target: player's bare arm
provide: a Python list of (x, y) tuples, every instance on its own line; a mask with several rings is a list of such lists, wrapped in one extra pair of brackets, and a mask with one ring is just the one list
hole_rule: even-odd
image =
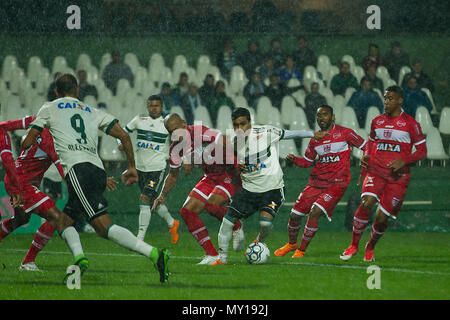
[(180, 168), (170, 168), (169, 173), (166, 178), (164, 182), (164, 184), (160, 194), (155, 200), (151, 210), (153, 211), (156, 210), (159, 205), (165, 203), (165, 198), (166, 196), (176, 184), (179, 174)]
[(40, 131), (39, 130), (35, 128), (31, 128), (28, 132), (27, 135), (23, 141), (21, 146), (23, 149), (27, 149), (31, 146), (33, 145), (33, 144), (39, 136), (40, 135)]
[(288, 156), (287, 154), (286, 161), (289, 163), (294, 163), (295, 159), (295, 155), (291, 154), (289, 154)]

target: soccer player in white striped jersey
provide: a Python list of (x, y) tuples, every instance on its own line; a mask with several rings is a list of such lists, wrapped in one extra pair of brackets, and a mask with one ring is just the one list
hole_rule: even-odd
[[(164, 125), (164, 120), (162, 116), (163, 105), (161, 97), (157, 95), (151, 95), (147, 101), (147, 106), (148, 114), (141, 114), (136, 116), (124, 128), (130, 135), (133, 131), (137, 131), (136, 166), (139, 178), (139, 185), (141, 192), (140, 198), (139, 229), (137, 237), (143, 241), (151, 219), (151, 207), (157, 195), (161, 184), (164, 180), (168, 157), (169, 157), (170, 137)], [(180, 224), (178, 220), (173, 219), (168, 209), (164, 204), (160, 204), (156, 211), (161, 218), (163, 218), (168, 225), (172, 240), (172, 244), (176, 244), (179, 238), (178, 229)], [(119, 150), (123, 150), (123, 146), (119, 143)]]
[[(59, 77), (56, 81), (56, 92), (58, 99), (44, 104), (39, 111), (26, 137), (22, 143), (22, 148), (26, 149), (31, 146), (44, 128), (48, 128), (53, 137), (56, 151), (60, 158), (64, 171), (68, 190), (69, 198), (64, 211), (67, 215), (59, 228), (61, 236), (68, 244), (74, 256), (79, 257), (74, 263), (80, 267), (82, 275), (87, 269), (88, 263), (83, 251), (78, 234), (72, 225), (77, 217), (81, 215), (92, 225), (98, 235), (114, 242), (123, 247), (143, 255), (151, 260), (158, 271), (161, 282), (167, 282), (169, 275), (167, 264), (170, 255), (167, 249), (158, 249), (138, 239), (128, 230), (120, 226), (113, 224), (107, 212), (107, 202), (103, 195), (106, 187), (106, 174), (97, 150), (99, 129), (112, 136), (121, 140), (127, 159), (127, 169), (122, 175), (122, 182), (131, 185), (139, 180), (135, 165), (133, 150), (130, 137), (122, 128), (113, 116), (105, 112), (87, 105), (77, 99), (79, 88), (77, 81), (72, 75), (66, 74)], [(64, 279), (65, 283), (71, 274), (69, 272)]]

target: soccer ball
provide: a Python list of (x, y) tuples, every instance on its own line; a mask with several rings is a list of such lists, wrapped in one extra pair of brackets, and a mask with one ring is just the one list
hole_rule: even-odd
[(245, 254), (247, 261), (251, 264), (265, 264), (269, 259), (270, 255), (270, 251), (266, 244), (262, 242), (254, 242), (250, 244), (246, 250)]

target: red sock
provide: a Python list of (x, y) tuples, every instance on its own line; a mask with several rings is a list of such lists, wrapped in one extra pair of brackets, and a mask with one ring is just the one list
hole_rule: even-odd
[[(206, 203), (205, 206), (205, 210), (212, 216), (216, 218), (221, 222), (222, 221), (224, 216), (226, 215), (228, 208), (224, 206), (211, 203)], [(241, 226), (241, 222), (239, 221), (234, 225), (233, 230), (234, 231), (238, 230)]]
[(368, 224), (369, 214), (370, 216), (370, 210), (361, 206), (359, 206), (354, 216), (352, 236), (352, 244), (353, 246), (358, 247), (361, 237), (364, 231)]
[(50, 239), (52, 235), (56, 228), (48, 222), (45, 222), (36, 232), (33, 240), (29, 250), (27, 254), (22, 263), (23, 264), (34, 262), (37, 255), (40, 252)]
[(307, 223), (306, 223), (303, 234), (299, 250), (304, 251), (305, 251), (318, 229), (318, 219), (314, 219), (310, 217), (308, 217)]
[(13, 231), (9, 225), (9, 223), (12, 218), (8, 218), (0, 222), (0, 243), (4, 237), (5, 238), (8, 235)]
[(383, 235), (386, 229), (387, 229), (387, 225), (378, 223), (375, 221), (372, 227), (371, 236), (369, 241), (366, 247), (373, 250), (375, 246), (378, 241)]
[(288, 230), (289, 244), (293, 244), (297, 243), (298, 236), (299, 230), (301, 226), (301, 219), (299, 220), (294, 220), (290, 218), (288, 224), (287, 228)]
[(180, 211), (181, 216), (186, 224), (188, 229), (197, 241), (203, 248), (205, 251), (206, 255), (217, 256), (218, 254), (211, 241), (207, 230), (202, 220), (198, 216), (198, 214), (192, 211), (188, 210), (182, 207)]

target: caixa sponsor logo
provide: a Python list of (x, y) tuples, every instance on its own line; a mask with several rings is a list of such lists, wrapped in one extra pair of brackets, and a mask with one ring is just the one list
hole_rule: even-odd
[(90, 110), (89, 106), (83, 105), (79, 103), (75, 102), (71, 103), (67, 102), (68, 103), (61, 102), (58, 104), (58, 108), (61, 109), (76, 109), (84, 111), (91, 113), (91, 108)]
[(377, 150), (380, 151), (396, 152), (400, 153), (401, 151), (400, 145), (396, 144), (386, 143), (378, 143), (377, 146)]
[(260, 171), (265, 168), (267, 168), (267, 167), (264, 162), (256, 164), (251, 164), (247, 165), (247, 172), (250, 173)]
[(140, 142), (138, 142), (137, 145), (138, 148), (153, 150), (157, 151), (160, 150), (160, 146), (156, 144)]
[(341, 160), (339, 155), (330, 155), (322, 157), (319, 160), (320, 163), (335, 163), (340, 161)]

